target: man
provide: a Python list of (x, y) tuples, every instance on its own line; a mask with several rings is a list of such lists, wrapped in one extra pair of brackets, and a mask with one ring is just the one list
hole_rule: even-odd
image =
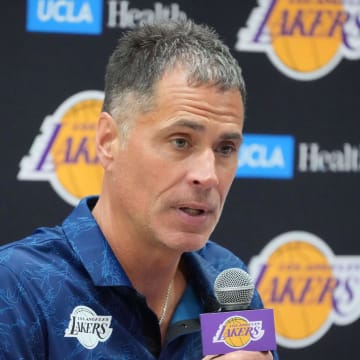
[[(97, 155), (105, 171), (101, 196), (84, 198), (60, 227), (40, 229), (28, 238), (4, 247), (0, 252), (0, 359), (172, 359), (197, 360), (202, 358), (199, 316), (202, 312), (215, 311), (218, 307), (213, 292), (213, 284), (216, 277), (223, 269), (246, 266), (236, 256), (208, 239), (218, 220), (236, 171), (243, 130), (245, 88), (240, 68), (227, 48), (209, 28), (189, 22), (168, 23), (142, 27), (123, 36), (111, 57), (107, 68), (104, 106), (99, 118), (96, 134)], [(272, 353), (239, 351), (218, 357), (222, 359), (273, 359)], [(251, 306), (262, 307), (259, 295), (255, 293)]]

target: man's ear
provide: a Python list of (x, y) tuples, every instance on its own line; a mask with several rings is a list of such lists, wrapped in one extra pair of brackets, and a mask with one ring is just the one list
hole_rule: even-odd
[(106, 169), (112, 161), (114, 157), (114, 152), (117, 147), (117, 143), (119, 135), (117, 125), (114, 120), (110, 114), (106, 112), (102, 112), (99, 117), (98, 123), (97, 125), (95, 141), (96, 141), (96, 149), (99, 160), (104, 169)]

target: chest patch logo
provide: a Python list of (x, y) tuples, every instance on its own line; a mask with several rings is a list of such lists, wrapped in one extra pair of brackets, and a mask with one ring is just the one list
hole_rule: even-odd
[(107, 341), (111, 335), (113, 330), (110, 326), (111, 324), (112, 316), (103, 316), (97, 315), (91, 308), (84, 306), (76, 306), (73, 310), (70, 316), (70, 319), (68, 327), (65, 331), (64, 337), (75, 337), (86, 349), (92, 349), (96, 347), (98, 343)]

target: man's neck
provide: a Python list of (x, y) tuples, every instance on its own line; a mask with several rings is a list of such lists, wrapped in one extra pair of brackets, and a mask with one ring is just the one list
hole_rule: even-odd
[(171, 250), (160, 244), (156, 246), (135, 236), (130, 235), (135, 233), (128, 230), (109, 206), (110, 201), (103, 201), (100, 197), (92, 212), (111, 249), (127, 275), (134, 288), (146, 298), (148, 305), (160, 319), (163, 309), (170, 285), (171, 283), (171, 290), (168, 296), (167, 312), (166, 317), (162, 323), (161, 330), (166, 329), (172, 314), (186, 287), (186, 280), (179, 266), (181, 257), (181, 253)]

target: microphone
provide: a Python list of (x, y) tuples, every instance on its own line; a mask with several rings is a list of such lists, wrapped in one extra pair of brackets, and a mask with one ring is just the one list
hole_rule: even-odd
[(214, 287), (214, 293), (220, 305), (220, 310), (216, 313), (210, 313), (200, 314), (201, 332), (202, 337), (203, 355), (223, 354), (238, 350), (261, 351), (276, 350), (276, 340), (274, 322), (274, 315), (272, 309), (249, 309), (255, 289), (254, 282), (248, 273), (239, 268), (229, 268), (220, 273), (215, 280)]
[(215, 280), (214, 287), (215, 296), (221, 306), (221, 311), (243, 310), (249, 308), (254, 292), (255, 286), (249, 274), (240, 268), (230, 268), (220, 273)]

